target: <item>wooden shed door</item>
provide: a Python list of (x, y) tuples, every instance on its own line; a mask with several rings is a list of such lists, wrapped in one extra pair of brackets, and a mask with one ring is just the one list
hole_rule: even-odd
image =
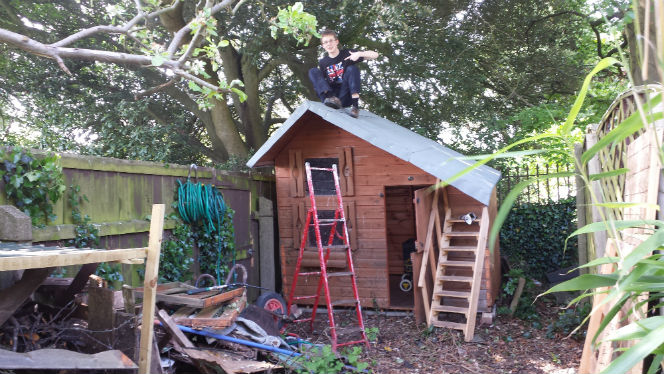
[(427, 232), (433, 200), (432, 186), (422, 188), (414, 191), (414, 197), (413, 201), (415, 212), (416, 238), (416, 244), (417, 252), (414, 256), (413, 267), (414, 299), (414, 314), (418, 323), (425, 322), (426, 320), (424, 308), (424, 302), (428, 305), (431, 299), (433, 287), (432, 277), (429, 266), (427, 266), (427, 274), (425, 278), (427, 282), (427, 290), (429, 294), (426, 300), (423, 300), (421, 288), (417, 287), (417, 283), (419, 279), (420, 268)]

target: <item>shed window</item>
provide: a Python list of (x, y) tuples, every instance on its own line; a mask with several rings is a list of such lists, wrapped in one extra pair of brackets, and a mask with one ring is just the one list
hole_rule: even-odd
[[(320, 226), (321, 241), (323, 246), (327, 245), (332, 226), (332, 224), (327, 223), (325, 224), (321, 223)], [(336, 222), (336, 231), (334, 239), (332, 243), (334, 245), (342, 245), (343, 243), (342, 236), (343, 238), (343, 224), (340, 222)], [(307, 237), (308, 242), (308, 246), (313, 247), (317, 247), (316, 241), (315, 230), (312, 222), (309, 228), (309, 231)], [(318, 215), (319, 219), (333, 219), (335, 210), (318, 210)]]
[[(332, 172), (316, 170), (311, 170), (314, 190), (316, 195), (336, 195), (335, 186)], [(332, 165), (338, 165), (340, 159), (336, 158), (311, 158), (304, 161), (309, 163), (311, 167), (326, 168), (332, 168)], [(305, 184), (305, 189), (308, 196), (309, 193), (308, 184)]]

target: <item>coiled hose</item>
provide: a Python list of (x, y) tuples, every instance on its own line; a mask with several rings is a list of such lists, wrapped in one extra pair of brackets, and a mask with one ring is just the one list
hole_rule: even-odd
[[(206, 233), (216, 233), (218, 238), (217, 247), (216, 275), (218, 284), (220, 284), (221, 278), (222, 243), (221, 230), (225, 220), (227, 207), (222, 195), (215, 186), (202, 184), (199, 182), (193, 184), (188, 176), (186, 183), (178, 180), (178, 211), (183, 221), (188, 224), (195, 224), (201, 222)], [(233, 261), (232, 266), (235, 266), (235, 248), (233, 247), (232, 257)]]

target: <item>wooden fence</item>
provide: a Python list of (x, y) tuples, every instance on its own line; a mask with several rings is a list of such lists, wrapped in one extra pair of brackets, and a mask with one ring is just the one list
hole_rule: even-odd
[[(90, 216), (93, 224), (98, 227), (101, 239), (101, 247), (108, 249), (144, 247), (147, 243), (149, 224), (148, 218), (153, 204), (166, 204), (166, 216), (174, 212), (173, 204), (177, 197), (178, 180), (185, 181), (190, 172), (188, 166), (68, 154), (60, 154), (66, 187), (73, 185), (80, 186), (81, 195), (86, 195), (89, 201), (80, 205), (81, 214)], [(250, 272), (249, 281), (274, 290), (276, 278), (274, 272), (277, 263), (274, 257), (273, 202), (275, 198), (274, 176), (255, 173), (228, 172), (209, 168), (199, 167), (196, 174), (199, 182), (216, 186), (222, 194), (226, 202), (235, 212), (233, 221), (237, 254), (236, 259), (245, 264)], [(44, 227), (32, 227), (33, 243), (64, 245), (67, 240), (75, 237), (75, 226), (72, 221), (71, 210), (64, 195), (53, 207), (58, 219)], [(7, 204), (3, 183), (0, 179), (0, 205)], [(163, 227), (167, 230), (174, 228), (177, 222), (167, 219)], [(43, 151), (31, 150), (38, 158)]]

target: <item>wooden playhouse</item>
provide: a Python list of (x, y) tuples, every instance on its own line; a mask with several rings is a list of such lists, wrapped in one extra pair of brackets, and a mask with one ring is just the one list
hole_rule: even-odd
[[(289, 292), (308, 209), (310, 204), (304, 166), (307, 161), (313, 166), (326, 167), (337, 164), (360, 298), (362, 306), (395, 309), (434, 309), (436, 298), (451, 300), (452, 309), (465, 306), (464, 301), (453, 296), (469, 295), (470, 290), (461, 278), (472, 271), (473, 253), (453, 251), (451, 247), (466, 248), (479, 244), (479, 221), (484, 220), (486, 227), (490, 226), (496, 211), (496, 185), (500, 177), (500, 172), (485, 166), (471, 171), (444, 188), (431, 188), (440, 180), (447, 180), (471, 164), (458, 153), (367, 111), (361, 111), (359, 119), (354, 119), (342, 110), (331, 109), (320, 103), (308, 101), (301, 105), (248, 162), (249, 167), (275, 166), (279, 237), (284, 294)], [(500, 275), (499, 251), (483, 251), (477, 312), (490, 313), (499, 290)], [(332, 213), (336, 202), (334, 185), (328, 173), (316, 174), (312, 176), (319, 216)], [(352, 294), (350, 282), (330, 278), (331, 295), (342, 298)], [(318, 267), (318, 256), (312, 234), (302, 265)], [(317, 279), (298, 280), (296, 294), (314, 294), (318, 283)], [(328, 268), (345, 267), (344, 253), (332, 253), (327, 264)], [(398, 285), (413, 269), (415, 274), (413, 290), (403, 291)], [(445, 286), (436, 287), (432, 271), (446, 278)], [(419, 279), (419, 259), (431, 260), (423, 266), (428, 272)], [(478, 218), (467, 224), (460, 216), (473, 213)], [(415, 269), (409, 260), (411, 250), (417, 250)], [(446, 262), (447, 269), (436, 270), (439, 261)]]

